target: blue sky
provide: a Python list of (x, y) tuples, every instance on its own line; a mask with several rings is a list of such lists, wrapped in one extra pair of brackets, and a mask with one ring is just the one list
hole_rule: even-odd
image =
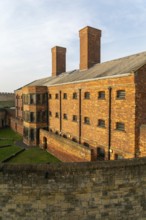
[(79, 35), (78, 31), (82, 28), (88, 25), (102, 30), (102, 43), (101, 54), (102, 62), (140, 52), (146, 51), (146, 0), (140, 0), (72, 0), (74, 1), (66, 0), (0, 0), (0, 92), (11, 92), (20, 87), (34, 80), (43, 77), (51, 76), (51, 48), (56, 45), (66, 47), (67, 49), (67, 70), (78, 69), (79, 65)]

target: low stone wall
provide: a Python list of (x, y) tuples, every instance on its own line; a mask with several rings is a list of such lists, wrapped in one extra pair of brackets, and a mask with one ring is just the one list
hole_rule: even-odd
[(12, 129), (13, 130), (21, 135), (23, 135), (23, 122), (22, 122), (19, 120), (15, 118), (11, 117), (10, 120), (10, 126)]
[[(60, 136), (58, 135), (56, 135), (45, 130), (41, 129), (40, 132), (40, 146), (41, 148), (45, 148), (46, 147), (48, 151), (61, 160), (65, 162), (78, 162), (91, 161), (91, 151), (90, 149), (76, 143)], [(46, 144), (45, 141), (45, 137), (46, 139)]]
[(146, 220), (146, 158), (142, 159), (98, 162), (84, 163), (63, 163), (51, 165), (14, 165), (0, 164), (0, 216), (2, 220), (8, 219), (11, 220), (34, 220), (38, 219), (45, 220), (80, 220), (78, 219), (87, 220)]

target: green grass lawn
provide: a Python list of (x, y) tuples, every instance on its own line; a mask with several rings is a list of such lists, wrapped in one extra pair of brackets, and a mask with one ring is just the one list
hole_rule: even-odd
[[(60, 162), (59, 160), (47, 152), (43, 150), (38, 147), (32, 147), (34, 148), (29, 148), (9, 161), (9, 163), (29, 164), (32, 163), (56, 163)], [(0, 138), (7, 138), (4, 140), (0, 140), (0, 146), (4, 146), (5, 145), (10, 144), (13, 146), (2, 148), (0, 148), (0, 161), (1, 161), (9, 157), (23, 148), (16, 146), (15, 141), (20, 140), (23, 138), (18, 134), (13, 131), (9, 128), (4, 128), (6, 129), (0, 129)]]
[(11, 147), (1, 148), (0, 151), (0, 162), (5, 159), (16, 153), (21, 150), (21, 148), (17, 146), (9, 146)]
[(4, 129), (0, 129), (0, 138), (4, 138), (11, 139), (16, 140), (14, 141), (19, 140), (23, 138), (18, 134), (9, 128), (2, 128)]
[(0, 148), (1, 146), (10, 145), (8, 144), (12, 145), (13, 143), (13, 141), (11, 140), (0, 140)]
[(9, 161), (9, 163), (16, 163), (23, 164), (40, 163), (58, 163), (59, 161), (59, 160), (50, 154), (48, 152), (44, 151), (38, 147), (34, 147), (36, 148), (31, 148), (23, 152), (16, 157)]
[(14, 131), (9, 128), (2, 128), (4, 129), (0, 129), (0, 146), (8, 145), (8, 144), (16, 146), (15, 145), (15, 141), (20, 140), (23, 138), (18, 134), (14, 132)]

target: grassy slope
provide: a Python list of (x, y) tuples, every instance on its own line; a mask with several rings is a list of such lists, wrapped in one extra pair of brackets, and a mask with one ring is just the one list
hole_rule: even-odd
[[(33, 147), (35, 148), (30, 148), (20, 154), (14, 158), (9, 161), (9, 163), (48, 163), (55, 163), (59, 162), (59, 160), (50, 154), (48, 152), (44, 151), (38, 147)], [(20, 147), (14, 145), (16, 140), (21, 140), (22, 138), (21, 136), (13, 131), (9, 128), (4, 128), (6, 129), (0, 129), (0, 138), (6, 138), (6, 140), (0, 140), (0, 146), (6, 145), (7, 144), (11, 144), (12, 146), (4, 148), (0, 148), (0, 161), (5, 160), (3, 159), (7, 158), (21, 149)]]
[(39, 163), (58, 163), (59, 161), (59, 160), (50, 154), (37, 147), (35, 148), (31, 148), (23, 152), (19, 155), (11, 160), (9, 163), (17, 163), (22, 164)]
[(9, 157), (17, 152), (21, 150), (21, 148), (16, 146), (9, 146), (11, 147), (1, 148), (0, 151), (0, 162), (5, 159)]
[(14, 141), (22, 139), (22, 137), (18, 134), (14, 132), (14, 131), (9, 128), (2, 128), (4, 129), (0, 129), (0, 138), (4, 138), (13, 139)]

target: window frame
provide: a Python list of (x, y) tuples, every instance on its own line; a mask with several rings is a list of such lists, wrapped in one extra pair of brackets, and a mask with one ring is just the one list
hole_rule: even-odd
[(57, 99), (59, 99), (59, 94), (57, 92), (55, 95), (55, 99), (59, 100)]
[(63, 119), (66, 120), (68, 120), (68, 116), (65, 112), (63, 115)]
[(79, 121), (78, 120), (77, 115), (73, 115), (72, 117), (72, 121), (75, 122)]
[(116, 99), (119, 100), (125, 100), (126, 98), (126, 91), (123, 89), (124, 90), (120, 89), (122, 90), (117, 90), (116, 93)]
[(67, 93), (63, 93), (63, 99), (67, 99)]
[(52, 94), (49, 93), (48, 98), (51, 99), (52, 99)]
[(90, 92), (85, 92), (84, 95), (84, 99), (85, 99), (89, 100), (90, 98)]
[(97, 126), (101, 128), (105, 128), (106, 127), (105, 124), (105, 120), (103, 119), (98, 119), (98, 123)]
[(116, 130), (119, 131), (125, 132), (125, 123), (121, 122), (116, 122)]
[(90, 125), (90, 118), (86, 116), (84, 118), (84, 124), (89, 125)]
[(98, 100), (105, 100), (105, 91), (99, 91), (98, 94)]
[(74, 92), (72, 98), (73, 99), (77, 99), (78, 97), (77, 92)]
[(55, 118), (59, 118), (59, 112), (55, 112)]

